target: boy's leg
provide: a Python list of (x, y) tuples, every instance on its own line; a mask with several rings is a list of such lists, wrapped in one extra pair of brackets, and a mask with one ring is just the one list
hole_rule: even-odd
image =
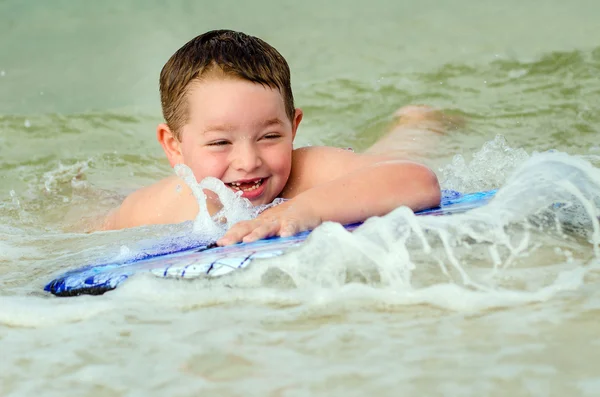
[(394, 123), (389, 131), (370, 147), (366, 150), (367, 154), (389, 155), (406, 159), (423, 161), (439, 155), (437, 142), (448, 130), (464, 124), (461, 118), (447, 115), (438, 110), (425, 106), (404, 106), (394, 114)]

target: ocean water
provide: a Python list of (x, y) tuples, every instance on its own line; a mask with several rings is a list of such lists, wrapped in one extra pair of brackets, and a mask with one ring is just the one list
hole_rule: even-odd
[[(99, 396), (190, 396), (194, 395), (242, 396), (600, 396), (600, 226), (600, 45), (597, 38), (600, 3), (589, 0), (568, 3), (554, 0), (502, 1), (475, 0), (402, 2), (388, 0), (332, 2), (253, 1), (28, 1), (0, 1), (0, 396), (62, 395)], [(160, 68), (173, 52), (193, 36), (213, 28), (232, 28), (260, 36), (278, 48), (291, 64), (296, 102), (305, 112), (296, 145), (323, 144), (364, 149), (385, 133), (394, 111), (406, 104), (425, 103), (466, 119), (466, 125), (451, 130), (426, 152), (424, 161), (436, 171), (444, 187), (465, 191), (501, 189), (491, 205), (461, 216), (419, 219), (403, 208), (369, 222), (352, 235), (333, 223), (321, 226), (303, 247), (279, 259), (260, 261), (247, 270), (219, 280), (171, 281), (146, 276), (133, 278), (117, 290), (98, 297), (54, 298), (41, 291), (45, 283), (60, 272), (128, 252), (184, 230), (182, 225), (156, 226), (115, 232), (87, 233), (96, 218), (118, 204), (129, 192), (172, 173), (155, 138), (154, 126), (161, 121), (157, 86)]]

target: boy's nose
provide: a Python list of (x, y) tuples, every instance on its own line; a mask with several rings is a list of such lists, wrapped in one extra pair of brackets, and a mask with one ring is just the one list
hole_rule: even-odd
[(249, 172), (261, 166), (262, 165), (262, 161), (257, 151), (250, 145), (243, 145), (247, 146), (238, 150), (236, 154), (234, 159), (233, 164), (236, 169), (244, 171)]

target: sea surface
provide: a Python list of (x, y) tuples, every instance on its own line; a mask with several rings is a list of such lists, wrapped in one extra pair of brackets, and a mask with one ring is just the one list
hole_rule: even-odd
[[(35, 1), (1, 0), (0, 5), (0, 396), (478, 396), (600, 396), (600, 39), (600, 2), (543, 0), (302, 1), (67, 0)], [(468, 192), (499, 188), (498, 196), (488, 206), (464, 215), (440, 218), (416, 218), (406, 207), (370, 221), (352, 235), (329, 223), (317, 229), (306, 244), (281, 258), (261, 261), (245, 271), (215, 280), (175, 281), (140, 275), (101, 297), (56, 298), (42, 291), (45, 284), (61, 272), (130, 253), (185, 230), (185, 225), (152, 226), (122, 231), (88, 233), (94, 222), (134, 190), (173, 173), (154, 137), (161, 118), (157, 76), (169, 56), (192, 37), (216, 27), (241, 30), (269, 41), (289, 60), (297, 105), (306, 112), (295, 145), (331, 145), (364, 150), (387, 132), (396, 109), (409, 104), (427, 104), (466, 121), (464, 125), (448, 130), (429, 150), (422, 160), (437, 173), (443, 187)]]

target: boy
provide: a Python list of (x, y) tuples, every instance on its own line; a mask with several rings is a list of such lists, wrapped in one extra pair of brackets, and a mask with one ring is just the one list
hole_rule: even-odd
[[(333, 221), (345, 224), (364, 220), (372, 216), (381, 216), (400, 206), (408, 206), (414, 211), (437, 206), (440, 201), (440, 188), (435, 174), (423, 165), (373, 153), (359, 155), (347, 150), (328, 147), (307, 147), (293, 150), (293, 140), (304, 114), (294, 106), (288, 64), (278, 51), (260, 39), (238, 32), (219, 30), (205, 33), (189, 41), (170, 58), (161, 71), (160, 80), (161, 101), (165, 122), (157, 126), (157, 137), (172, 167), (180, 163), (189, 166), (198, 181), (208, 176), (217, 177), (234, 191), (238, 191), (254, 205), (267, 204), (279, 197), (290, 200), (262, 212), (256, 219), (237, 223), (218, 241), (219, 245), (253, 241), (273, 235), (287, 236), (313, 228), (325, 221)], [(152, 185), (138, 190), (125, 199), (121, 206), (107, 217), (104, 229), (117, 229), (150, 224), (177, 223), (194, 219), (199, 209), (191, 190), (174, 175)], [(217, 212), (219, 203), (210, 194), (207, 203), (210, 214)], [(426, 113), (418, 108), (412, 114), (414, 120), (427, 121)]]

